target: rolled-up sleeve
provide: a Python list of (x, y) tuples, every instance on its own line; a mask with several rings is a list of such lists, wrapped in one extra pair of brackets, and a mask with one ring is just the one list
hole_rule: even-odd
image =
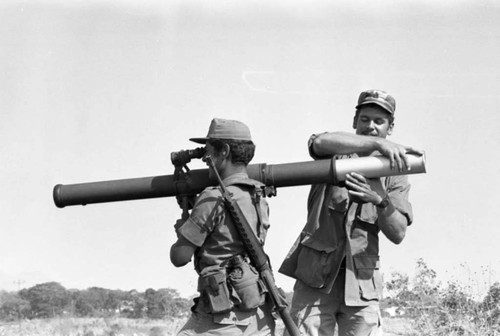
[(222, 207), (222, 201), (220, 196), (220, 192), (214, 189), (205, 189), (199, 196), (196, 201), (190, 216), (178, 230), (179, 235), (180, 234), (196, 246), (202, 246), (208, 234), (213, 231), (213, 228), (221, 221)]
[(321, 135), (327, 133), (325, 132), (317, 134), (312, 134), (309, 139), (308, 142), (308, 147), (309, 155), (315, 160), (323, 159), (327, 157), (324, 156), (320, 156), (315, 153), (314, 150), (313, 146), (315, 139)]
[(409, 225), (413, 224), (413, 215), (412, 206), (409, 200), (409, 193), (411, 186), (406, 175), (402, 175), (398, 176), (390, 176), (390, 182), (388, 188), (388, 194), (391, 202), (398, 211), (406, 217)]

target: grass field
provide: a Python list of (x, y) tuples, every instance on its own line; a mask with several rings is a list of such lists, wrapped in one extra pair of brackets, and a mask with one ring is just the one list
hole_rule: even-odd
[[(0, 336), (173, 336), (176, 332), (183, 324), (185, 320), (156, 320), (113, 318), (108, 319), (104, 318), (57, 318), (51, 319), (28, 320), (19, 322), (3, 323), (0, 324)], [(410, 330), (411, 325), (411, 321), (404, 319), (391, 319), (384, 320), (384, 336), (417, 335)], [(278, 336), (283, 329), (282, 325), (278, 324), (279, 331)]]
[(184, 322), (184, 320), (156, 320), (136, 319), (114, 318), (56, 318), (52, 319), (26, 320), (21, 322), (5, 323), (0, 324), (0, 336), (166, 336), (175, 335), (176, 332)]
[[(55, 318), (51, 319), (27, 320), (18, 322), (0, 323), (0, 336), (174, 336), (179, 328), (184, 324), (185, 319), (170, 319), (158, 320), (114, 318)], [(491, 328), (473, 329), (448, 332), (432, 329), (423, 330), (422, 328), (417, 329), (417, 321), (407, 318), (391, 318), (387, 317), (383, 319), (383, 327), (381, 332), (378, 336), (418, 336), (422, 335), (443, 336), (500, 336), (499, 332)], [(283, 325), (278, 322), (278, 330), (277, 335), (282, 335)], [(462, 322), (456, 321), (457, 325)]]

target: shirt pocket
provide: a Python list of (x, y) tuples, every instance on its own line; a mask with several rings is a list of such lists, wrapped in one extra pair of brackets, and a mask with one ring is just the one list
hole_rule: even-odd
[(343, 213), (343, 212), (347, 211), (349, 201), (347, 189), (335, 186), (332, 186), (330, 191), (328, 207), (331, 210)]
[(327, 279), (331, 274), (335, 265), (332, 261), (336, 247), (313, 238), (309, 235), (305, 235), (302, 239), (299, 246), (300, 251), (299, 251), (295, 273), (295, 277), (311, 287), (316, 288), (324, 288)]
[(359, 255), (353, 257), (355, 267), (356, 271), (356, 275), (359, 285), (360, 289), (361, 297), (366, 300), (375, 300), (379, 299), (379, 293), (381, 290), (381, 281), (379, 271), (380, 264), (378, 255)]
[(378, 214), (375, 206), (371, 203), (366, 203), (362, 204), (361, 209), (358, 214), (357, 218), (362, 221), (369, 224), (375, 224), (378, 218)]

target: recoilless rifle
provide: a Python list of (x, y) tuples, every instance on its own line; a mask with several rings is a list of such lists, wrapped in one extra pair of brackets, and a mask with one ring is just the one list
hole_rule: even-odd
[[(63, 185), (58, 183), (53, 189), (53, 199), (56, 206), (60, 208), (67, 206), (155, 198), (197, 194), (207, 187), (217, 185), (217, 181), (209, 178), (208, 168), (191, 170), (186, 166), (193, 158), (201, 158), (205, 152), (203, 147), (190, 150), (183, 150), (171, 153), (171, 160), (175, 168), (174, 174), (125, 179)], [(338, 184), (345, 180), (346, 173), (358, 172), (368, 178), (396, 175), (426, 173), (425, 155), (406, 154), (412, 170), (402, 172), (390, 168), (389, 160), (382, 156), (372, 156), (340, 160), (330, 159), (280, 164), (253, 164), (248, 166), (248, 174), (250, 178), (260, 181), (266, 185), (268, 194), (275, 192), (275, 188), (284, 187), (326, 183), (331, 184)]]

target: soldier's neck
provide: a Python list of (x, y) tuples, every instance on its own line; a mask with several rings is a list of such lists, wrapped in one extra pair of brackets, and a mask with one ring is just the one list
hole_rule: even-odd
[(222, 181), (223, 180), (231, 176), (236, 174), (243, 173), (248, 174), (247, 170), (247, 166), (246, 166), (242, 164), (231, 164), (226, 166), (224, 170), (220, 173)]

